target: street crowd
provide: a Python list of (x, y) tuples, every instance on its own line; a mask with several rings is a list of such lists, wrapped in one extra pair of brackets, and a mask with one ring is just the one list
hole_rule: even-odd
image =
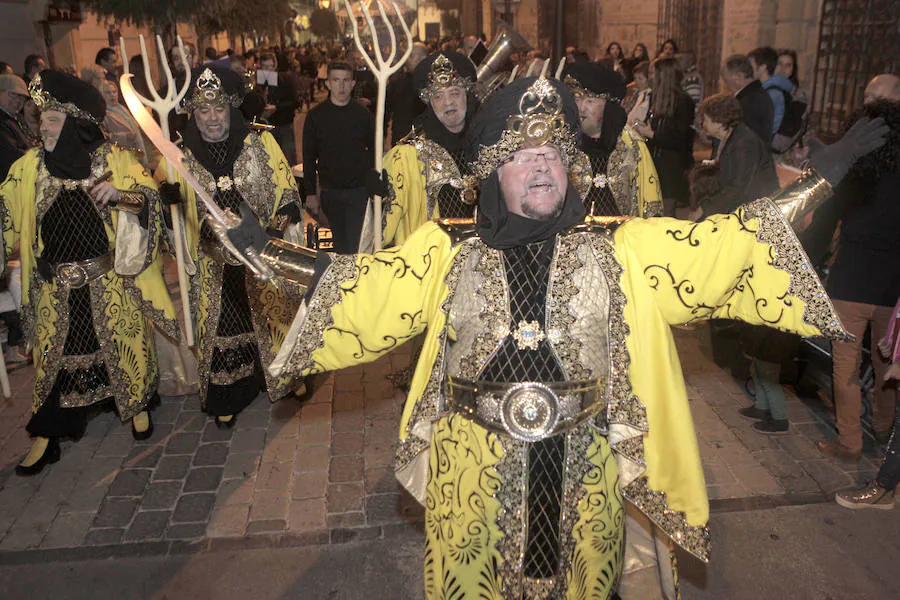
[[(565, 586), (559, 565), (594, 586), (594, 598), (614, 597), (624, 557), (622, 497), (636, 505), (663, 536), (705, 559), (705, 496), (694, 487), (699, 464), (692, 449), (672, 450), (673, 431), (694, 436), (677, 368), (668, 373), (668, 328), (708, 320), (715, 361), (745, 385), (752, 402), (737, 409), (761, 436), (790, 432), (783, 382), (797, 361), (802, 337), (830, 337), (837, 439), (817, 444), (823, 456), (859, 461), (863, 445), (861, 365), (864, 342), (873, 371), (871, 434), (887, 449), (877, 479), (835, 497), (845, 508), (892, 508), (900, 473), (900, 414), (896, 410), (896, 382), (900, 374), (900, 203), (900, 77), (874, 73), (861, 104), (846, 115), (845, 136), (830, 146), (817, 140), (795, 50), (764, 47), (723, 60), (720, 82), (702, 80), (695, 53), (667, 39), (651, 57), (646, 44), (609, 43), (603, 57), (569, 46), (560, 73), (542, 50), (515, 49), (502, 57), (501, 85), (488, 89), (476, 73), (491, 45), (484, 35), (413, 43), (407, 63), (386, 85), (384, 170), (375, 171), (377, 80), (353, 42), (260, 47), (243, 52), (173, 48), (168, 57), (177, 88), (190, 81), (187, 95), (169, 120), (191, 178), (170, 168), (178, 158), (159, 153), (124, 105), (119, 79), (123, 56), (106, 47), (80, 72), (49, 69), (42, 56), (28, 56), (21, 74), (0, 62), (0, 194), (7, 287), (0, 297), (7, 362), (34, 361), (34, 413), (26, 428), (34, 443), (15, 471), (30, 477), (60, 459), (59, 438), (79, 438), (97, 406), (111, 403), (137, 440), (153, 435), (152, 412), (167, 365), (161, 356), (186, 342), (163, 277), (162, 255), (183, 252), (203, 407), (218, 426), (229, 429), (258, 396), (303, 398), (306, 375), (370, 360), (415, 337), (419, 366), (399, 384), (409, 391), (398, 451), (397, 477), (427, 507), (426, 592), (453, 579), (460, 590), (496, 589), (499, 597), (556, 597)], [(327, 229), (333, 246), (307, 264), (314, 276), (287, 284), (299, 245), (316, 247)], [(192, 180), (219, 206), (243, 217), (241, 226), (224, 237)], [(224, 241), (271, 261), (277, 279), (262, 282)], [(128, 62), (137, 92), (151, 96), (140, 55)], [(603, 410), (585, 382), (604, 378), (611, 373)], [(483, 531), (491, 543), (461, 550), (459, 536)], [(517, 563), (489, 558), (495, 544), (522, 557)], [(654, 471), (677, 459), (680, 482)], [(490, 406), (485, 381), (510, 402)], [(515, 404), (518, 383), (538, 395)], [(454, 486), (465, 505), (455, 504), (441, 486)], [(782, 187), (778, 171), (794, 173), (798, 181)], [(380, 224), (371, 210), (374, 197), (383, 198)], [(526, 525), (503, 520), (513, 505)], [(519, 490), (520, 502), (487, 488)], [(446, 448), (448, 439), (468, 447), (465, 455)], [(304, 212), (319, 225), (305, 235)], [(563, 396), (578, 399), (579, 410), (566, 409)], [(666, 592), (678, 580), (659, 578)], [(377, 253), (372, 231), (387, 249)], [(555, 303), (573, 307), (562, 316)]]

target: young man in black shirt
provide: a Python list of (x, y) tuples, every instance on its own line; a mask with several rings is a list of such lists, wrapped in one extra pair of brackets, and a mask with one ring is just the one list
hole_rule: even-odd
[(368, 197), (365, 184), (366, 173), (373, 165), (375, 122), (373, 114), (352, 99), (355, 84), (352, 67), (346, 63), (329, 63), (326, 85), (330, 92), (330, 97), (309, 111), (304, 125), (303, 142), (304, 183), (307, 191), (306, 208), (316, 218), (323, 212), (332, 230), (335, 251), (339, 253), (357, 253)]

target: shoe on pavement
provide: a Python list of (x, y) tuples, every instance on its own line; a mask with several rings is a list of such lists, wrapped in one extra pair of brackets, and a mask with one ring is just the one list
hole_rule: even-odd
[(860, 488), (839, 492), (835, 496), (836, 503), (846, 508), (855, 510), (868, 508), (882, 510), (891, 510), (894, 506), (894, 490), (890, 490), (880, 487), (876, 481), (871, 481)]
[(844, 446), (837, 441), (830, 442), (817, 442), (816, 445), (818, 451), (826, 457), (857, 461), (861, 458), (862, 452), (861, 450), (854, 451)]
[(780, 419), (778, 420), (773, 420), (759, 421), (753, 424), (752, 429), (758, 433), (766, 435), (784, 435), (790, 432), (790, 423), (788, 419)]
[(751, 406), (740, 409), (738, 411), (741, 416), (749, 420), (756, 421), (766, 421), (771, 420), (771, 415), (769, 411), (759, 409), (755, 406), (751, 405)]

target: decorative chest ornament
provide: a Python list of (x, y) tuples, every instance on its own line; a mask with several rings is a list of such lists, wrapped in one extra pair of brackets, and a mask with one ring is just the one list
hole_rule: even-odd
[(525, 322), (524, 320), (519, 322), (513, 335), (516, 345), (519, 350), (537, 350), (541, 342), (545, 340), (546, 336), (540, 324), (534, 320)]

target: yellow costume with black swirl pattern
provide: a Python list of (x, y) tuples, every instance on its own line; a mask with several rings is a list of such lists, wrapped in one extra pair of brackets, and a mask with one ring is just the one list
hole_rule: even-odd
[[(623, 572), (624, 499), (631, 503), (673, 542), (706, 561), (709, 552), (708, 501), (687, 397), (670, 326), (715, 318), (731, 318), (810, 336), (842, 337), (847, 335), (778, 205), (764, 198), (725, 215), (695, 223), (666, 218), (634, 219), (614, 228), (582, 225), (557, 236), (547, 296), (548, 312), (542, 325), (569, 380), (599, 377), (608, 383), (606, 420), (591, 419), (566, 431), (559, 569), (555, 577), (534, 580), (522, 573), (526, 510), (523, 487), (528, 443), (490, 431), (446, 407), (445, 377), (475, 378), (509, 331), (507, 292), (498, 251), (485, 246), (477, 236), (428, 222), (413, 233), (404, 245), (370, 255), (336, 256), (322, 275), (307, 307), (300, 311), (272, 370), (305, 374), (338, 369), (374, 360), (420, 333), (428, 332), (402, 417), (395, 469), (402, 484), (424, 504), (426, 512), (425, 597), (429, 599), (609, 599)], [(652, 597), (638, 591), (630, 597)]]
[(104, 143), (92, 153), (92, 173), (95, 177), (111, 172), (110, 182), (116, 189), (140, 192), (149, 206), (148, 228), (125, 229), (121, 212), (107, 207), (98, 210), (112, 252), (116, 252), (116, 269), (120, 266), (120, 250), (130, 255), (127, 277), (113, 269), (88, 284), (94, 330), (101, 348), (91, 355), (75, 356), (63, 354), (71, 317), (67, 303), (70, 293), (55, 277), (48, 282), (37, 273), (37, 259), (44, 253), (43, 219), (64, 186), (72, 182), (50, 176), (43, 162), (41, 149), (32, 149), (15, 163), (0, 188), (5, 257), (18, 248), (22, 271), (22, 304), (26, 339), (33, 339), (35, 372), (34, 409), (36, 413), (47, 398), (61, 369), (76, 370), (103, 363), (109, 375), (109, 383), (85, 393), (64, 393), (60, 399), (62, 408), (86, 406), (112, 396), (123, 422), (141, 411), (155, 392), (158, 376), (151, 321), (173, 340), (179, 338), (174, 308), (163, 278), (158, 252), (163, 224), (160, 216), (155, 182), (132, 153)]

